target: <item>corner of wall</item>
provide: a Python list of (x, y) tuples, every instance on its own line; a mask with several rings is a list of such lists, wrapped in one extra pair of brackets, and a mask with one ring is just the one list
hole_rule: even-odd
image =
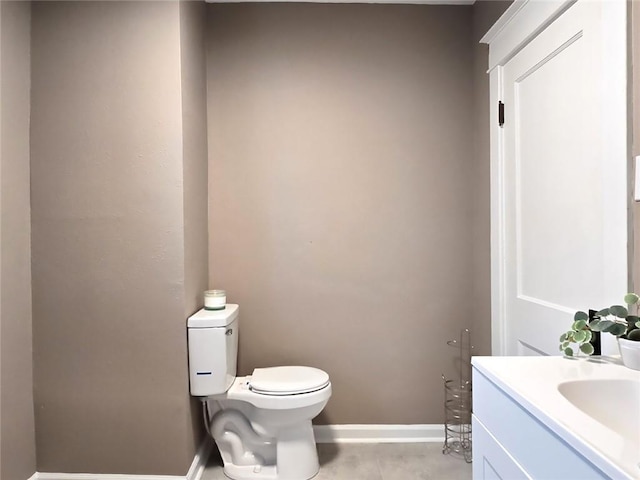
[(33, 394), (32, 322), (31, 272), (30, 159), (29, 125), (30, 115), (31, 2), (0, 2), (0, 89), (2, 97), (0, 117), (0, 204), (1, 216), (0, 231), (2, 235), (0, 243), (0, 332), (0, 396), (2, 419), (0, 430), (0, 478), (27, 478), (36, 470), (35, 429)]
[[(184, 255), (185, 303), (184, 320), (202, 306), (202, 292), (207, 289), (208, 277), (208, 195), (207, 174), (208, 166), (206, 100), (205, 11), (205, 2), (181, 1), (180, 6), (180, 41), (183, 165)], [(205, 434), (200, 402), (194, 398), (189, 398), (192, 435), (186, 448), (189, 455), (193, 455), (199, 447)], [(184, 360), (186, 369), (187, 346), (185, 342)], [(188, 384), (184, 394), (188, 396)]]
[(33, 2), (32, 57), (31, 173), (33, 221), (34, 330), (38, 469), (45, 472), (79, 472), (136, 475), (184, 475), (194, 455), (186, 353), (183, 182), (182, 118), (179, 2)]

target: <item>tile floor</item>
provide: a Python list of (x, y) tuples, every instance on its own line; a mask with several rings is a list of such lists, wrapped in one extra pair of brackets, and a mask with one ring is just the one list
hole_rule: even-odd
[[(429, 443), (389, 444), (318, 444), (320, 472), (313, 480), (470, 480), (472, 476), (471, 464), (467, 464), (463, 459), (455, 455), (442, 455), (442, 443)], [(219, 456), (215, 450), (209, 461), (202, 480), (227, 480), (223, 473)]]

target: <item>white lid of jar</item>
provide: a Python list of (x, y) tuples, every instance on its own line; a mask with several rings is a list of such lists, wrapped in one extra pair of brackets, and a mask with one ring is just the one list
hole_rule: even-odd
[(202, 309), (188, 318), (187, 327), (190, 328), (208, 328), (225, 327), (231, 324), (237, 317), (239, 313), (239, 306), (236, 304), (226, 304), (225, 309), (215, 310), (208, 310)]

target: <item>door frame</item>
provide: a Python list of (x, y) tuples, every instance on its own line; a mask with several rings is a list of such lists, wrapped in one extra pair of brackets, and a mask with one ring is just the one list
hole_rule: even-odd
[[(543, 30), (578, 0), (553, 0), (547, 1), (515, 0), (479, 42), (489, 45), (490, 105), (490, 167), (491, 255), (491, 355), (505, 355), (507, 351), (507, 327), (505, 281), (506, 273), (505, 242), (505, 194), (504, 141), (503, 129), (498, 126), (498, 102), (504, 100), (503, 66)], [(604, 132), (603, 150), (608, 157), (626, 159), (623, 173), (618, 170), (607, 172), (617, 179), (621, 173), (629, 179), (630, 148), (628, 136), (627, 95), (628, 90), (627, 79), (628, 64), (627, 59), (627, 2), (623, 0), (608, 1), (604, 14), (603, 30), (607, 58), (614, 66), (603, 73), (603, 94), (607, 94), (609, 111), (613, 112)], [(630, 190), (627, 179), (627, 189), (621, 189), (611, 201), (620, 207), (615, 207), (616, 215), (607, 219), (607, 223), (618, 226), (624, 225), (625, 239), (616, 238), (616, 243), (624, 242), (626, 249), (607, 251), (605, 261), (619, 266), (609, 280), (605, 279), (607, 287), (606, 297), (618, 302), (625, 292), (621, 291), (619, 279), (624, 277), (629, 285), (628, 223)]]

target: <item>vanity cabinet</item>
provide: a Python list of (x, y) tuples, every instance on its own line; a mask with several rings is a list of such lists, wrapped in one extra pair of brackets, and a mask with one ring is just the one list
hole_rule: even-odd
[(599, 480), (612, 478), (593, 465), (588, 459), (553, 432), (541, 421), (537, 418), (537, 412), (529, 410), (474, 367), (473, 372), (473, 415), (472, 420), (473, 442), (473, 480), (510, 480), (529, 479), (568, 480)]

